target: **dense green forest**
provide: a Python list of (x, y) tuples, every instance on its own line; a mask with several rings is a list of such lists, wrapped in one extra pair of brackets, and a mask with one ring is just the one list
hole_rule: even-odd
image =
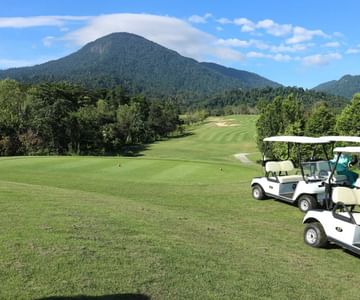
[[(24, 84), (11, 79), (0, 80), (0, 155), (66, 154), (115, 154), (134, 149), (133, 145), (143, 145), (183, 131), (182, 123), (189, 124), (204, 120), (209, 115), (261, 113), (258, 123), (259, 145), (262, 149), (261, 139), (266, 136), (279, 134), (314, 135), (335, 133), (335, 115), (350, 102), (343, 98), (322, 93), (296, 88), (270, 88), (247, 90), (234, 90), (188, 104), (175, 98), (148, 98), (142, 95), (134, 95), (120, 86), (109, 89), (90, 89), (83, 86), (67, 83), (52, 83)], [(180, 120), (180, 113), (185, 116)], [(338, 125), (338, 133), (342, 127)]]
[(221, 115), (256, 113), (259, 111), (255, 108), (260, 102), (268, 103), (279, 96), (282, 99), (286, 99), (289, 97), (303, 104), (305, 110), (311, 109), (313, 105), (319, 102), (326, 102), (332, 109), (339, 110), (349, 103), (348, 99), (338, 96), (330, 95), (323, 92), (318, 92), (311, 90), (304, 90), (303, 88), (291, 87), (280, 87), (276, 88), (266, 87), (268, 88), (246, 90), (236, 89), (204, 98), (202, 100), (193, 102), (189, 104), (192, 109), (197, 108), (205, 109), (212, 115)]
[(0, 155), (60, 154), (98, 154), (119, 153), (129, 148), (125, 146), (149, 143), (167, 136), (181, 126), (178, 106), (174, 101), (166, 100), (158, 101), (154, 100), (150, 101), (142, 96), (130, 96), (120, 87), (108, 90), (89, 90), (73, 84), (61, 83), (24, 85), (9, 79), (0, 81)]
[[(326, 102), (317, 102), (311, 107), (307, 109), (302, 102), (291, 95), (287, 97), (275, 97), (271, 102), (259, 102), (257, 107), (260, 113), (260, 115), (256, 125), (257, 129), (257, 143), (260, 150), (263, 151), (265, 147), (263, 140), (266, 137), (280, 135), (314, 136), (314, 137), (330, 135), (341, 135), (360, 136), (360, 128), (359, 124), (360, 114), (360, 94), (355, 94), (352, 100), (341, 110), (335, 109)], [(287, 146), (282, 143), (273, 143), (268, 155), (279, 158), (287, 156)], [(296, 158), (296, 153), (292, 152), (292, 158)]]

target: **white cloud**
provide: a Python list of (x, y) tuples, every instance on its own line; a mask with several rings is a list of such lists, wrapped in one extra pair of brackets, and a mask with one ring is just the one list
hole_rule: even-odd
[(250, 47), (250, 42), (245, 40), (235, 39), (237, 38), (233, 38), (229, 39), (219, 39), (217, 42), (218, 45), (234, 47), (238, 47), (243, 48)]
[(244, 32), (251, 32), (255, 31), (255, 28), (257, 27), (250, 25), (244, 25), (241, 27), (241, 31)]
[(338, 53), (331, 53), (327, 54), (318, 54), (304, 57), (303, 59), (302, 57), (302, 63), (306, 66), (318, 66), (327, 65), (331, 62), (333, 61), (342, 59), (342, 55)]
[[(314, 37), (329, 38), (322, 30), (310, 30), (289, 24), (279, 24), (270, 19), (265, 19), (258, 22), (254, 22), (246, 18), (238, 18), (231, 20), (226, 18), (216, 19), (218, 25), (232, 24), (240, 26), (242, 32), (248, 32), (252, 35), (261, 34), (267, 34), (277, 37), (287, 36), (280, 45), (275, 45), (259, 39), (244, 40), (236, 38), (222, 39), (194, 27), (191, 23), (206, 23), (209, 19), (214, 17), (209, 13), (202, 16), (194, 15), (185, 20), (172, 17), (147, 14), (138, 14), (122, 13), (90, 17), (86, 16), (46, 16), (28, 17), (0, 18), (0, 27), (22, 28), (38, 26), (57, 26), (64, 36), (60, 37), (46, 36), (42, 41), (45, 47), (51, 47), (54, 41), (66, 41), (81, 46), (96, 39), (114, 32), (128, 32), (142, 36), (161, 45), (178, 52), (182, 55), (200, 60), (226, 61), (241, 61), (247, 58), (269, 59), (279, 62), (299, 61), (306, 66), (319, 65), (326, 65), (332, 61), (342, 59), (341, 53), (330, 53), (310, 55), (303, 57), (286, 55), (308, 50), (316, 44), (310, 42)], [(31, 65), (34, 62), (8, 60), (4, 59), (0, 63), (0, 67)], [(79, 29), (72, 31), (68, 29), (69, 22), (84, 22)], [(331, 40), (321, 46), (331, 48), (338, 48), (342, 44)], [(360, 53), (360, 45), (347, 49), (346, 54), (355, 54)], [(248, 49), (248, 53), (244, 54), (235, 48)], [(216, 30), (220, 32), (224, 28), (217, 25)], [(335, 33), (331, 36), (340, 35), (339, 33)]]
[(192, 16), (188, 18), (188, 21), (192, 23), (203, 23), (203, 24), (207, 23), (207, 20), (212, 17), (212, 14), (211, 13), (207, 13), (203, 16), (196, 15), (192, 15)]
[(293, 36), (285, 41), (288, 44), (294, 44), (306, 41), (312, 40), (315, 36), (324, 37), (329, 37), (321, 30), (309, 30), (302, 27), (296, 26), (293, 30)]
[(260, 49), (269, 49), (267, 48), (271, 47), (262, 41), (258, 40), (252, 40), (254, 39), (248, 40), (242, 40), (235, 38), (232, 38), (228, 39), (219, 39), (217, 42), (218, 45), (220, 45), (228, 47), (234, 47), (243, 48), (254, 47)]
[(241, 31), (244, 32), (251, 32), (255, 30), (256, 28), (256, 24), (250, 20), (246, 18), (236, 18), (238, 19), (234, 19), (233, 23), (236, 25), (241, 26)]
[(87, 16), (38, 16), (34, 17), (8, 17), (0, 18), (0, 28), (25, 28), (29, 27), (50, 26), (63, 27), (67, 21), (85, 21), (91, 18)]
[(236, 25), (241, 26), (241, 31), (244, 32), (252, 32), (256, 30), (256, 24), (250, 20), (246, 18), (236, 18), (238, 19), (234, 19), (233, 23)]
[(239, 52), (229, 48), (222, 47), (218, 47), (213, 49), (213, 53), (212, 54), (217, 58), (221, 60), (230, 61), (243, 61), (245, 58), (243, 54)]
[(251, 25), (255, 26), (255, 24), (250, 20), (246, 18), (236, 18), (238, 19), (234, 19), (233, 23), (236, 25), (242, 26), (243, 25)]
[(263, 58), (270, 59), (274, 60), (278, 62), (288, 62), (292, 60), (293, 60), (291, 56), (282, 54), (274, 54), (276, 55), (269, 54), (253, 51), (249, 52), (245, 55), (249, 58)]
[(307, 50), (308, 48), (312, 46), (312, 44), (301, 44), (287, 45), (281, 44), (278, 46), (271, 46), (270, 51), (276, 53), (288, 52), (291, 53), (303, 51)]
[(335, 37), (343, 38), (345, 36), (340, 32), (334, 32), (333, 35)]
[(266, 30), (266, 32), (274, 36), (276, 36), (278, 37), (290, 34), (292, 31), (292, 25), (290, 24), (279, 24), (270, 19), (264, 19), (266, 20), (259, 21), (256, 26), (257, 28), (261, 28)]
[(266, 54), (254, 51), (250, 51), (252, 52), (249, 52), (245, 55), (249, 58), (268, 58), (268, 55)]
[(54, 36), (48, 36), (44, 38), (43, 39), (42, 41), (44, 46), (47, 47), (51, 47), (53, 42), (55, 38)]
[(235, 38), (230, 38), (228, 39), (218, 39), (217, 44), (223, 46), (227, 47), (248, 48), (252, 47), (263, 50), (268, 50), (274, 53), (283, 53), (285, 52), (292, 53), (304, 51), (315, 45), (311, 43), (305, 44), (301, 44), (287, 45), (281, 44), (277, 46), (269, 44), (261, 40), (254, 39), (246, 40), (242, 40)]
[(282, 36), (290, 34), (293, 26), (290, 24), (279, 24), (270, 19), (265, 19), (258, 22), (257, 23), (250, 20), (246, 18), (239, 18), (232, 20), (235, 25), (241, 26), (241, 31), (244, 32), (253, 32), (257, 29), (264, 29), (268, 34), (279, 37)]
[(86, 26), (65, 35), (64, 39), (82, 46), (89, 42), (108, 34), (115, 32), (127, 32), (139, 35), (168, 48), (176, 51), (185, 56), (194, 58), (198, 60), (207, 60), (211, 58), (229, 60), (241, 60), (245, 57), (239, 52), (217, 44), (217, 38), (214, 36), (195, 28), (185, 21), (173, 17), (144, 14), (112, 14), (108, 15), (102, 15), (91, 19)]
[[(288, 44), (295, 44), (304, 42), (312, 40), (316, 36), (324, 38), (329, 38), (329, 35), (325, 34), (322, 30), (311, 30), (298, 26), (294, 26), (291, 24), (280, 24), (270, 19), (266, 19), (256, 22), (249, 19), (242, 17), (244, 18), (237, 18), (232, 21), (228, 19), (224, 18), (217, 20), (225, 23), (232, 23), (241, 27), (241, 31), (244, 32), (255, 33), (255, 30), (262, 29), (268, 34), (276, 37), (280, 37), (287, 36), (291, 34), (293, 35), (285, 41)], [(341, 33), (335, 31), (334, 36), (341, 36)]]
[(273, 55), (272, 58), (274, 60), (280, 62), (287, 62), (292, 60), (291, 56), (282, 54), (275, 54), (277, 55)]
[(346, 52), (346, 54), (356, 54), (360, 53), (360, 49), (356, 48), (349, 48)]
[(340, 43), (335, 41), (336, 42), (330, 42), (326, 43), (323, 45), (324, 47), (333, 48), (338, 48), (342, 45)]
[(215, 21), (223, 25), (227, 24), (231, 24), (232, 22), (230, 19), (226, 18), (222, 18), (218, 19)]

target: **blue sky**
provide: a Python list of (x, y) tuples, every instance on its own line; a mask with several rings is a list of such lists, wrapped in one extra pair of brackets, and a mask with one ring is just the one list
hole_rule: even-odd
[(0, 14), (0, 69), (31, 65), (62, 57), (77, 50), (90, 41), (112, 32), (123, 31), (135, 33), (176, 51), (183, 55), (202, 61), (211, 61), (235, 68), (254, 72), (285, 85), (298, 86), (311, 88), (322, 82), (339, 78), (346, 74), (360, 75), (360, 46), (359, 21), (360, 2), (353, 0), (346, 1), (330, 0), (274, 1), (258, 0), (247, 1), (205, 0), (192, 1), (138, 0), (46, 0), (21, 1), (17, 0), (2, 0)]

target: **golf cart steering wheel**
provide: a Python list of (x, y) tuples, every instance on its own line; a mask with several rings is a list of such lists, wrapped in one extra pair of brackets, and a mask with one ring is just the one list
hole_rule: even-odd
[(328, 171), (324, 170), (320, 170), (319, 173), (319, 177), (327, 177), (328, 175)]
[(358, 164), (358, 158), (356, 154), (348, 164), (349, 169), (350, 168), (354, 166), (354, 164), (355, 166), (357, 162)]

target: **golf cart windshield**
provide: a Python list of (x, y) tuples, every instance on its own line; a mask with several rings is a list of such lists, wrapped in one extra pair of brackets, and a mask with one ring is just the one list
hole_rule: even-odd
[(329, 162), (325, 160), (320, 160), (318, 161), (314, 161), (302, 162), (302, 167), (304, 172), (304, 176), (309, 180), (323, 180), (327, 178), (331, 172), (331, 168)]
[[(325, 147), (326, 145), (332, 143), (324, 137), (323, 138), (319, 138), (304, 136), (272, 136), (270, 137), (264, 138), (264, 142), (278, 142), (287, 143), (287, 160), (291, 159), (290, 158), (290, 145), (295, 145), (296, 153), (292, 152), (294, 158), (296, 154), (298, 163), (297, 165), (300, 169), (302, 177), (306, 182), (311, 181), (320, 181), (329, 176), (329, 171), (331, 174), (331, 167), (328, 161), (329, 159)], [(305, 149), (309, 154), (309, 148), (312, 151), (311, 160), (303, 161), (302, 157), (303, 155), (301, 151)], [(316, 153), (319, 149), (319, 145), (325, 157), (321, 159), (314, 159)], [(265, 143), (265, 150), (263, 154), (263, 165), (265, 166), (267, 159), (265, 153), (268, 148), (267, 144)]]
[(349, 169), (351, 167), (352, 163), (353, 162), (346, 163), (338, 172), (338, 167), (342, 164), (341, 160), (344, 155), (347, 156), (353, 154), (359, 154), (360, 152), (360, 147), (358, 146), (349, 146), (345, 147), (337, 147), (333, 150), (336, 155), (336, 159), (334, 167), (332, 169), (331, 174), (329, 178), (329, 182), (330, 182), (335, 172), (335, 170), (340, 174), (345, 175), (347, 178), (348, 183), (352, 186), (357, 186), (357, 184), (358, 174), (354, 172)]

